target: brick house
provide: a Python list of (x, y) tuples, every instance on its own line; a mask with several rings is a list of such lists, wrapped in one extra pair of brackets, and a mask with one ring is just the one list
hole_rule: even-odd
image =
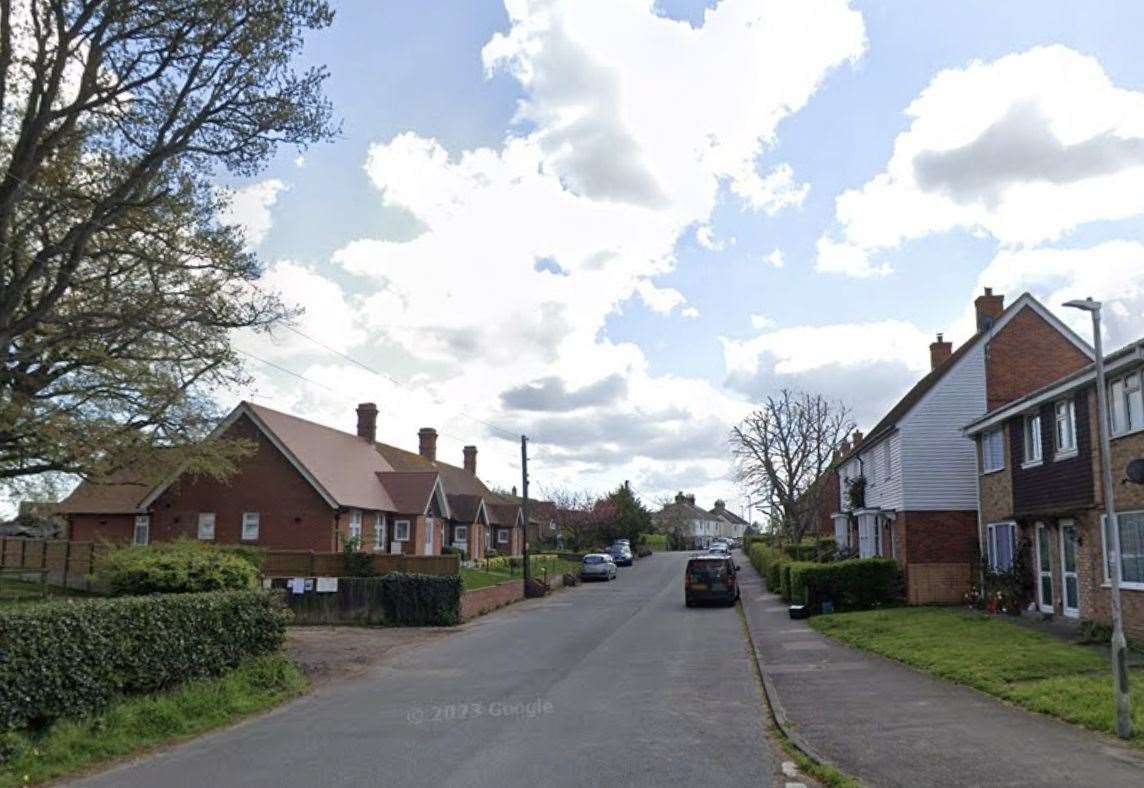
[[(476, 448), (465, 447), (465, 469), (438, 461), (435, 456), (436, 431), (423, 428), (417, 455), (376, 441), (376, 406), (367, 402), (357, 408), (357, 434), (346, 433), (252, 403), (242, 402), (215, 428), (215, 437), (248, 440), (255, 452), (239, 461), (237, 472), (223, 480), (181, 472), (156, 481), (137, 469), (123, 471), (102, 483), (83, 482), (57, 508), (69, 521), (71, 539), (138, 543), (186, 537), (221, 543), (243, 543), (274, 549), (338, 551), (352, 539), (363, 549), (385, 553), (438, 554), (461, 536), (471, 540), (466, 528), (488, 529), (490, 520), (487, 504), (497, 499), (476, 475)], [(450, 494), (460, 505), (455, 514), (450, 507)]]
[[(965, 428), (978, 457), (983, 553), (992, 569), (1011, 569), (1016, 551), (1027, 545), (1033, 573), (1034, 604), (1043, 613), (1110, 623), (1106, 535), (1094, 368), (1090, 365), (990, 412)], [(1112, 473), (1115, 481), (1124, 480), (1126, 465), (1133, 459), (1144, 457), (1144, 341), (1138, 341), (1107, 356)], [(1144, 486), (1121, 482), (1114, 489), (1121, 539), (1122, 602), (1125, 633), (1131, 639), (1144, 644)]]
[(865, 436), (856, 430), (849, 455), (838, 465), (839, 489), (835, 534), (845, 534), (861, 557), (891, 556), (903, 567), (908, 601), (913, 604), (960, 602), (972, 581), (972, 567), (979, 553), (976, 455), (961, 429), (966, 423), (1092, 362), (1092, 352), (1088, 345), (1027, 292), (1005, 309), (1004, 298), (987, 288), (975, 301), (976, 333), (956, 350), (940, 334), (930, 346), (931, 369)]

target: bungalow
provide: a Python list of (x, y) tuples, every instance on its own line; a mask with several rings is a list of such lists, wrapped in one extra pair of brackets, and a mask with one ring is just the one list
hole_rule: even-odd
[[(978, 457), (982, 554), (993, 571), (1012, 571), (1020, 551), (1027, 551), (1036, 608), (1045, 614), (1110, 623), (1108, 524), (1105, 520), (1094, 367), (1090, 364), (973, 421), (965, 428)], [(1114, 481), (1125, 480), (1127, 463), (1144, 455), (1144, 339), (1110, 354), (1106, 359), (1111, 460)], [(1125, 633), (1129, 638), (1144, 643), (1144, 486), (1118, 482), (1114, 491), (1120, 532), (1122, 607)]]
[[(366, 402), (357, 408), (357, 434), (346, 433), (252, 403), (241, 402), (212, 433), (227, 439), (244, 439), (254, 446), (253, 454), (242, 459), (236, 473), (222, 480), (180, 471), (157, 481), (138, 469), (127, 469), (100, 483), (84, 481), (57, 508), (67, 519), (73, 541), (106, 540), (140, 544), (183, 537), (223, 543), (242, 543), (277, 549), (337, 551), (350, 542), (370, 551), (426, 555), (439, 554), (446, 545), (476, 540), (495, 523), (489, 507), (497, 498), (476, 476), (476, 448), (465, 447), (465, 469), (435, 460), (435, 430), (423, 428), (418, 455), (376, 441), (376, 405)], [(505, 541), (510, 548), (519, 545), (520, 536)], [(450, 495), (459, 507), (455, 513), (450, 506)]]
[(978, 515), (976, 458), (961, 429), (965, 424), (1092, 362), (1090, 346), (1027, 292), (1005, 309), (1004, 298), (987, 288), (975, 301), (977, 331), (955, 351), (941, 335), (930, 345), (931, 369), (865, 436), (856, 430), (849, 455), (839, 465), (839, 491), (836, 530), (862, 557), (890, 556), (904, 568), (908, 601), (913, 604), (959, 602), (972, 581), (972, 567), (978, 555)]

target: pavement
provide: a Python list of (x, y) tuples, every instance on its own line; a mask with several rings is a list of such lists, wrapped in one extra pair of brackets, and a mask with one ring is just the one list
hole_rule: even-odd
[(782, 726), (805, 751), (872, 786), (1144, 786), (1144, 752), (1123, 746), (1115, 739), (1014, 707), (968, 688), (937, 679), (883, 657), (856, 650), (818, 634), (804, 621), (790, 621), (786, 604), (776, 595), (766, 592), (757, 573), (746, 564), (740, 578), (742, 603), (769, 697)]
[(765, 707), (739, 615), (733, 608), (684, 608), (682, 582), (686, 553), (660, 553), (621, 570), (617, 581), (588, 584), (541, 599), (522, 602), (459, 627), (452, 635), (397, 651), (393, 658), (353, 680), (329, 684), (275, 712), (88, 778), (77, 784), (92, 786), (327, 786), (372, 784), (453, 786), (562, 785), (786, 785), (781, 756), (768, 736)]

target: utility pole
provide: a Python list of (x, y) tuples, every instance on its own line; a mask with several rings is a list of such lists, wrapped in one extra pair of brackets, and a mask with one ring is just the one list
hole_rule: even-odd
[(1126, 643), (1122, 623), (1120, 584), (1121, 576), (1121, 558), (1119, 525), (1115, 505), (1108, 420), (1109, 416), (1101, 333), (1101, 303), (1090, 298), (1066, 302), (1064, 306), (1088, 311), (1092, 317), (1094, 337), (1098, 421), (1106, 523), (1105, 530), (1109, 551), (1108, 557), (1112, 621), (1111, 654), (1114, 677), (1118, 735), (1125, 740), (1131, 737), (1131, 706), (1126, 659)]
[(531, 574), (527, 536), (529, 519), (528, 505), (529, 501), (529, 481), (527, 465), (527, 436), (521, 435), (522, 477), (522, 513), (523, 517), (522, 536), (523, 576), (524, 588), (527, 595)]

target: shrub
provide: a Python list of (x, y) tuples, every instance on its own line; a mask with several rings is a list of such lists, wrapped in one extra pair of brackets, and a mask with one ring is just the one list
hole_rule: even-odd
[(0, 731), (41, 726), (59, 717), (89, 714), (107, 705), (117, 694), (155, 691), (192, 678), (222, 674), (247, 657), (272, 652), (282, 644), (289, 615), (270, 594), (249, 590), (224, 592), (43, 603), (0, 613)]
[(783, 545), (783, 551), (792, 561), (803, 561), (826, 562), (833, 560), (836, 549), (834, 537), (804, 541), (796, 545)]
[(372, 554), (360, 551), (360, 539), (355, 537), (348, 540), (344, 548), (344, 563), (346, 576), (353, 577), (371, 577), (377, 575), (377, 570), (374, 564)]
[(653, 553), (652, 549), (642, 545), (636, 548), (635, 555), (638, 558), (643, 558), (650, 557)]
[(460, 595), (463, 587), (460, 575), (440, 576), (392, 572), (370, 581), (380, 584), (383, 615), (386, 624), (420, 626), (449, 626), (457, 624), (460, 619)]
[(886, 558), (868, 558), (825, 563), (798, 562), (789, 565), (791, 578), (790, 583), (792, 598), (815, 609), (819, 608), (824, 601), (832, 601), (835, 610), (858, 610), (878, 607), (895, 602), (901, 593), (900, 569), (894, 560)]
[(785, 561), (785, 556), (779, 551), (769, 547), (758, 540), (754, 540), (748, 553), (749, 560), (764, 580), (767, 590), (778, 594), (781, 590), (781, 569)]
[(780, 582), (780, 594), (782, 599), (787, 602), (792, 602), (791, 575), (791, 568), (796, 562), (783, 561), (779, 566)]
[(464, 562), (469, 560), (467, 551), (465, 549), (453, 546), (447, 546), (442, 549), (442, 555), (458, 555), (460, 561)]
[(128, 547), (108, 551), (100, 557), (95, 575), (98, 583), (106, 586), (112, 595), (139, 595), (157, 593), (192, 593), (220, 590), (237, 590), (253, 588), (257, 585), (259, 571), (247, 556), (230, 549), (220, 548), (191, 540), (179, 540), (174, 542)]
[(642, 546), (646, 547), (649, 551), (664, 551), (668, 549), (668, 535), (663, 533), (656, 533), (652, 534), (644, 534), (642, 542)]

